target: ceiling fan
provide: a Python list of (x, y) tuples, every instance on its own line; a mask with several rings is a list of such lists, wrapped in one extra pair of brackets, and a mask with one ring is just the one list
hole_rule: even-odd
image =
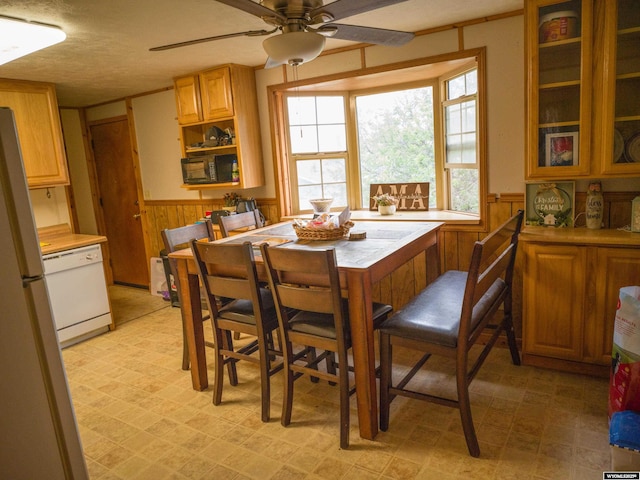
[(285, 64), (296, 66), (314, 59), (323, 51), (326, 37), (359, 42), (391, 46), (400, 46), (408, 42), (414, 37), (414, 33), (392, 30), (334, 23), (337, 20), (402, 2), (407, 0), (336, 0), (325, 5), (325, 0), (261, 0), (260, 4), (250, 0), (214, 0), (258, 17), (274, 28), (270, 30), (254, 30), (208, 37), (151, 48), (150, 51), (161, 51), (201, 43), (240, 36), (268, 36), (280, 31), (280, 35), (275, 35), (264, 40), (263, 45), (268, 57), (265, 67), (269, 68)]

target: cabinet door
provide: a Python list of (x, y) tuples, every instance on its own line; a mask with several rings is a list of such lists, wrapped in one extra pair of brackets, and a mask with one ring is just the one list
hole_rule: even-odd
[(597, 272), (595, 283), (595, 294), (593, 298), (593, 303), (588, 310), (585, 334), (585, 347), (584, 356), (586, 361), (608, 365), (611, 361), (612, 338), (619, 295), (619, 288), (627, 286), (640, 285), (640, 249), (618, 248), (603, 248), (597, 248), (597, 257), (594, 272)]
[(177, 79), (174, 82), (178, 120), (179, 124), (188, 124), (198, 122), (202, 120), (202, 112), (199, 87), (198, 76), (190, 76)]
[(44, 187), (69, 184), (69, 179), (65, 154), (62, 138), (62, 133), (54, 85), (28, 82), (12, 81), (0, 81), (0, 104), (11, 108), (14, 113), (28, 184), (30, 188)]
[(569, 178), (588, 175), (590, 171), (592, 61), (592, 0), (551, 1), (547, 0), (531, 0), (526, 3), (526, 43), (528, 68), (527, 73), (527, 103), (528, 107), (526, 149), (527, 153), (526, 178)]
[(233, 116), (234, 112), (230, 73), (229, 68), (225, 67), (201, 73), (200, 78), (203, 114), (205, 120), (210, 120)]
[(599, 135), (594, 136), (595, 153), (602, 163), (601, 170), (605, 174), (617, 176), (633, 174), (640, 174), (640, 98), (638, 94), (640, 90), (640, 3), (636, 0), (599, 0), (595, 14), (596, 27), (595, 34), (595, 46), (602, 46), (602, 62), (596, 65), (596, 78), (602, 82), (602, 86), (595, 84), (599, 102), (594, 106)]
[(585, 279), (586, 249), (569, 245), (552, 245), (523, 243), (525, 260), (523, 283), (523, 352), (568, 360), (580, 360), (582, 356), (583, 322), (585, 291)]

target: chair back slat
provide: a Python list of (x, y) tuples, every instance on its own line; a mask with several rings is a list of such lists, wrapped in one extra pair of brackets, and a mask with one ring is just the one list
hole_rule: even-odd
[(507, 248), (501, 252), (500, 256), (487, 268), (479, 275), (474, 293), (474, 298), (473, 303), (475, 304), (488, 290), (495, 282), (498, 278), (502, 278), (504, 281), (511, 259), (511, 252), (514, 247), (510, 243)]
[(295, 286), (284, 284), (279, 284), (276, 287), (282, 304), (294, 309), (312, 311), (320, 313), (333, 313), (333, 295), (330, 289), (314, 287), (310, 288), (302, 288)]
[(241, 229), (251, 229), (263, 227), (264, 225), (258, 210), (254, 210), (249, 212), (239, 213), (234, 215), (224, 216), (219, 216), (218, 221), (222, 237), (228, 237), (233, 231)]
[(248, 300), (253, 299), (251, 286), (247, 278), (220, 277), (208, 275), (207, 280), (211, 292), (215, 292), (215, 296), (222, 297)]
[(165, 248), (169, 254), (176, 251), (176, 250), (188, 247), (190, 242), (194, 239), (198, 240), (203, 239), (213, 240), (215, 238), (211, 222), (208, 219), (203, 222), (170, 229), (162, 229), (161, 234)]
[(334, 317), (336, 328), (344, 329), (344, 322), (339, 277), (334, 249), (320, 250), (298, 250), (291, 248), (270, 248), (264, 243), (261, 248), (276, 303), (281, 309), (290, 308), (320, 313), (332, 313)]
[(239, 244), (226, 244), (199, 242), (194, 240), (191, 244), (201, 280), (205, 286), (211, 304), (215, 296), (250, 300), (257, 303), (258, 307), (256, 311), (261, 310), (262, 306), (259, 291), (259, 286), (251, 242), (246, 242)]

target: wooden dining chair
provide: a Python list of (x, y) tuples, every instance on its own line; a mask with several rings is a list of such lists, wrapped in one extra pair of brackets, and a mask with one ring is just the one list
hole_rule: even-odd
[[(505, 331), (513, 363), (519, 366), (520, 358), (513, 329), (512, 314), (512, 279), (518, 240), (524, 213), (520, 211), (481, 241), (475, 243), (468, 272), (451, 270), (440, 276), (400, 310), (383, 322), (380, 328), (380, 354), (381, 370), (380, 393), (380, 429), (386, 431), (389, 426), (390, 403), (397, 395), (453, 407), (459, 409), (468, 450), (471, 456), (478, 458), (480, 451), (472, 418), (469, 394), (469, 386), (501, 333)], [(452, 399), (411, 389), (406, 386), (432, 354), (455, 358), (455, 373), (457, 389), (457, 399)], [(392, 348), (398, 344), (425, 353), (395, 386), (392, 381)], [(469, 365), (469, 351), (478, 341), (485, 328), (493, 329), (492, 335), (479, 353), (470, 357), (473, 362)], [(500, 318), (496, 324), (494, 317)]]
[(250, 211), (227, 216), (222, 216), (218, 217), (218, 220), (222, 237), (227, 237), (234, 231), (243, 229), (245, 230), (263, 227), (264, 223), (261, 218), (260, 214), (258, 210)]
[[(347, 303), (342, 298), (339, 276), (334, 249), (310, 250), (270, 247), (266, 243), (261, 245), (262, 256), (268, 273), (269, 284), (274, 296), (283, 344), (283, 352), (285, 367), (284, 395), (281, 422), (284, 427), (290, 424), (292, 411), (294, 381), (304, 374), (338, 384), (340, 391), (340, 447), (346, 449), (349, 443), (349, 396), (356, 389), (350, 388), (349, 375), (348, 351), (351, 347), (351, 341)], [(373, 308), (374, 322), (378, 322), (391, 312), (392, 306), (374, 303)], [(319, 370), (319, 364), (327, 360), (326, 371)], [(303, 347), (294, 353), (294, 345)], [(316, 356), (316, 349), (324, 351)], [(333, 362), (337, 354), (337, 363)]]
[[(223, 217), (218, 217), (218, 223), (220, 227), (221, 236), (225, 238), (232, 234), (236, 230), (244, 231), (245, 230), (263, 227), (264, 223), (260, 215), (259, 211), (256, 209), (254, 210), (235, 214)], [(240, 332), (234, 332), (234, 340), (240, 340)]]
[[(161, 234), (166, 252), (171, 253), (181, 249), (189, 247), (192, 239), (202, 239), (215, 240), (214, 233), (211, 221), (207, 220), (203, 222), (179, 227), (171, 229), (162, 229)], [(183, 349), (182, 370), (189, 370), (189, 354), (185, 328), (183, 323)], [(181, 304), (179, 282), (175, 260), (170, 258), (169, 261), (170, 270), (177, 288), (178, 296), (178, 300)], [(213, 347), (213, 343), (206, 341), (205, 344), (210, 347)], [(208, 320), (209, 316), (205, 313), (202, 320)]]
[[(199, 242), (194, 240), (191, 244), (196, 262), (199, 276), (207, 294), (215, 343), (215, 367), (213, 405), (221, 404), (224, 379), (224, 365), (228, 365), (230, 385), (238, 384), (236, 364), (240, 359), (259, 365), (261, 379), (261, 416), (263, 423), (270, 420), (270, 377), (283, 368), (282, 353), (274, 348), (274, 335), (278, 330), (278, 322), (272, 294), (268, 289), (261, 286), (258, 280), (252, 245), (249, 241), (241, 244)], [(234, 346), (233, 332), (238, 332), (257, 337), (252, 342), (238, 348)], [(228, 298), (232, 300), (221, 306), (216, 303), (216, 296)]]

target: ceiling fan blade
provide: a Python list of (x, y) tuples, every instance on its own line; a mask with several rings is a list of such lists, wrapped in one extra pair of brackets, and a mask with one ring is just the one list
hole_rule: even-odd
[(270, 57), (268, 57), (266, 62), (264, 66), (265, 69), (268, 69), (276, 67), (284, 64), (283, 62), (279, 62), (275, 60), (274, 60)]
[(265, 17), (269, 18), (274, 17), (285, 23), (287, 21), (286, 17), (278, 12), (270, 9), (262, 5), (251, 0), (214, 0), (220, 3), (230, 6), (261, 18)]
[[(333, 19), (337, 20), (384, 7), (404, 2), (405, 0), (337, 0), (329, 4), (318, 8), (317, 8), (310, 12), (310, 17), (314, 18), (325, 12), (330, 14)], [(236, 3), (231, 1), (230, 3)]]
[(172, 49), (206, 42), (242, 36), (260, 36), (269, 35), (276, 32), (277, 28), (269, 31), (265, 30), (257, 30), (233, 33), (203, 38), (181, 42), (161, 46), (150, 48), (149, 51), (160, 51)]
[(414, 33), (392, 30), (369, 27), (330, 23), (317, 28), (316, 32), (322, 34), (324, 29), (328, 33), (332, 31), (331, 38), (366, 43), (390, 46), (400, 46), (406, 44), (415, 37)]

